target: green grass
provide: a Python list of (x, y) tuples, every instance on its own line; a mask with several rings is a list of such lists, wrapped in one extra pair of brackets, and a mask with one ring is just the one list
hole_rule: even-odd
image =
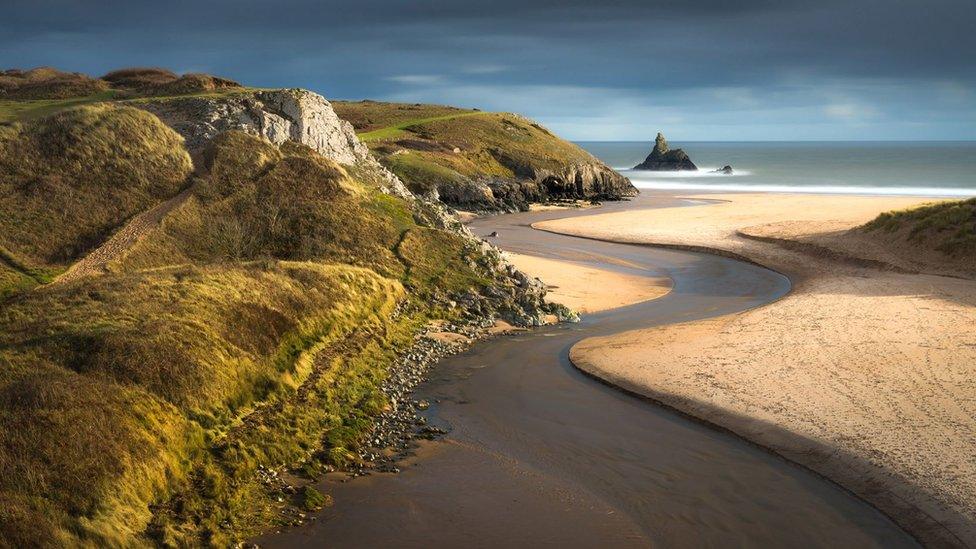
[(965, 200), (940, 202), (906, 210), (883, 213), (863, 227), (868, 230), (880, 231), (941, 252), (956, 258), (976, 257), (976, 198)]
[[(181, 77), (170, 73), (172, 79), (134, 78), (121, 78), (111, 84), (116, 87), (108, 89), (109, 83), (86, 77), (82, 79), (72, 76), (68, 79), (56, 76), (67, 74), (55, 72), (50, 85), (38, 92), (39, 98), (28, 95), (0, 96), (6, 98), (0, 99), (0, 124), (10, 124), (16, 122), (26, 122), (47, 116), (77, 106), (103, 102), (141, 102), (164, 101), (182, 97), (220, 97), (234, 94), (253, 93), (258, 88), (246, 88), (229, 81), (208, 75), (185, 75)], [(77, 82), (89, 82), (80, 87)], [(0, 75), (0, 89), (4, 82)], [(44, 80), (32, 84), (45, 84)]]
[(332, 106), (341, 118), (350, 122), (359, 134), (392, 127), (399, 126), (420, 120), (454, 116), (460, 114), (474, 114), (480, 111), (447, 106), (423, 104), (388, 103), (365, 100), (356, 102), (346, 101), (331, 101)]
[(38, 285), (50, 283), (63, 270), (59, 269), (47, 269), (29, 266), (0, 245), (0, 301), (14, 295), (33, 288)]
[(72, 107), (94, 103), (109, 101), (117, 98), (121, 93), (117, 90), (108, 90), (81, 97), (74, 97), (66, 99), (25, 100), (21, 101), (5, 99), (0, 99), (0, 123), (25, 122), (48, 116), (52, 114)]
[(463, 184), (467, 179), (444, 161), (438, 162), (436, 158), (429, 158), (426, 154), (418, 152), (407, 152), (400, 154), (390, 155), (383, 158), (383, 165), (395, 173), (407, 184), (409, 189), (416, 194), (423, 195), (451, 183)]
[(466, 112), (454, 114), (437, 116), (433, 117), (410, 119), (400, 122), (395, 125), (371, 131), (357, 134), (362, 141), (367, 142), (398, 139), (408, 135), (408, 130), (413, 127), (420, 126), (428, 123), (459, 118), (464, 117), (484, 115), (486, 113), (476, 112)]

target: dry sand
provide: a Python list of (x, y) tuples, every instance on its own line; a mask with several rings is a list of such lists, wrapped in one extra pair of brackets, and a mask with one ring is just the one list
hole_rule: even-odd
[(924, 200), (907, 198), (744, 194), (700, 197), (725, 202), (695, 207), (629, 211), (538, 223), (538, 229), (611, 240), (708, 249), (749, 259), (791, 276), (795, 287), (788, 296), (770, 305), (737, 315), (586, 340), (572, 349), (571, 358), (578, 367), (605, 380), (731, 430), (831, 478), (871, 502), (928, 545), (976, 546), (976, 281), (891, 271), (892, 266), (912, 271), (940, 272), (939, 263), (906, 249), (890, 255), (867, 239), (845, 242), (843, 232), (887, 210), (908, 207)]
[(529, 255), (506, 253), (507, 257), (514, 265), (527, 274), (543, 280), (548, 287), (547, 300), (562, 304), (581, 313), (592, 313), (632, 304), (660, 297), (670, 291), (671, 281), (667, 278), (637, 276), (596, 268), (580, 263), (544, 258)]

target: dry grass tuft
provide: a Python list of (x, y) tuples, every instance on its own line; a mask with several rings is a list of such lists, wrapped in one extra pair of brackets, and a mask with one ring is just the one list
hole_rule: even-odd
[(907, 210), (883, 213), (863, 227), (867, 230), (885, 232), (891, 239), (906, 241), (936, 250), (954, 258), (976, 258), (976, 198), (966, 200), (950, 201), (931, 204)]

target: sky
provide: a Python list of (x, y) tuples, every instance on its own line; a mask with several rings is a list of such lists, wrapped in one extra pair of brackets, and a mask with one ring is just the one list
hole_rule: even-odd
[(754, 0), (534, 1), (530, 0), (454, 1), (362, 0), (351, 2), (301, 0), (139, 1), (5, 0), (0, 21), (0, 68), (27, 68), (44, 65), (96, 75), (125, 66), (163, 66), (179, 72), (208, 72), (260, 87), (305, 87), (331, 98), (440, 103), (519, 113), (532, 117), (564, 136), (576, 140), (646, 140), (663, 130), (671, 140), (897, 139), (902, 140), (976, 139), (976, 0)]

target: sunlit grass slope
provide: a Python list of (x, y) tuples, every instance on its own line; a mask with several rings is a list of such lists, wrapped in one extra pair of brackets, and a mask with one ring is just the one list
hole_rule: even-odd
[(350, 121), (384, 165), (399, 176), (414, 192), (425, 193), (437, 188), (453, 199), (451, 190), (467, 185), (469, 189), (474, 188), (473, 180), (489, 178), (531, 178), (542, 170), (558, 171), (574, 164), (597, 162), (591, 155), (576, 145), (560, 138), (539, 124), (518, 115), (507, 113), (490, 113), (432, 105), (418, 105), (362, 101), (362, 102), (333, 102), (339, 116)]
[[(255, 474), (259, 466), (315, 468), (352, 459), (372, 416), (387, 404), (379, 388), (392, 361), (428, 320), (456, 314), (436, 308), (430, 295), (481, 289), (496, 275), (478, 246), (454, 234), (420, 225), (414, 204), (381, 192), (373, 183), (304, 146), (288, 143), (279, 148), (246, 133), (225, 133), (209, 148), (195, 176), (179, 138), (150, 114), (123, 106), (94, 104), (3, 130), (0, 276), (0, 471), (0, 546), (50, 546), (227, 545), (278, 520), (273, 508), (278, 496)], [(52, 274), (76, 261), (134, 215), (188, 187), (191, 194), (111, 266), (108, 274), (45, 286)]]

